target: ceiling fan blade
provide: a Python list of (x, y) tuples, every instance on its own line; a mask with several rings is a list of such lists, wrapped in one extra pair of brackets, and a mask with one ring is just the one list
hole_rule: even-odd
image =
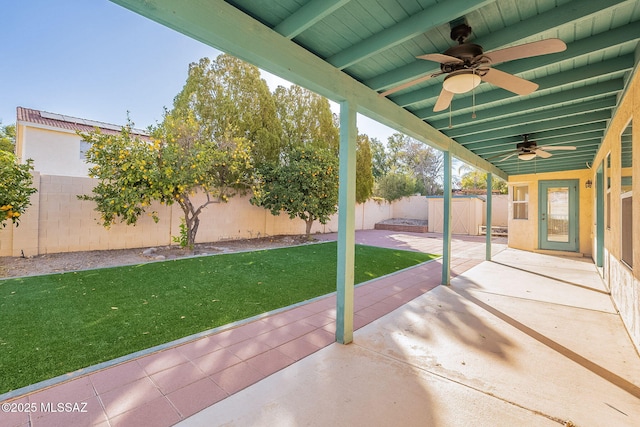
[(498, 161), (500, 162), (504, 161), (516, 155), (521, 153), (521, 150), (515, 150), (515, 151)]
[(552, 154), (542, 149), (539, 148), (534, 150), (534, 153), (538, 156), (542, 158), (548, 158), (552, 156)]
[(525, 58), (548, 54), (560, 52), (566, 50), (566, 44), (560, 39), (554, 38), (533, 42), (489, 52), (484, 55), (491, 59), (492, 64), (496, 64), (508, 61)]
[(538, 87), (538, 85), (534, 83), (511, 74), (496, 69), (490, 68), (482, 78), (482, 80), (517, 94), (520, 95), (527, 95), (535, 91)]
[(406, 88), (420, 83), (429, 79), (442, 73), (438, 73), (436, 74), (432, 74), (424, 76), (418, 78), (400, 85), (387, 90), (379, 94), (380, 97), (385, 97), (391, 94)]
[(439, 63), (461, 63), (465, 62), (456, 57), (438, 53), (434, 53), (430, 54), (425, 54), (416, 57), (419, 59), (427, 60)]
[(576, 146), (542, 146), (544, 147), (540, 147), (540, 149), (548, 151), (571, 151), (576, 150)]
[(435, 112), (441, 111), (446, 109), (449, 107), (454, 95), (454, 93), (450, 92), (443, 88), (437, 100), (433, 110)]

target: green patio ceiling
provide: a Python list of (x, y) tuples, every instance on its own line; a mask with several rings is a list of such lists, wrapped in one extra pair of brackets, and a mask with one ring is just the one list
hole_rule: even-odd
[[(338, 102), (348, 101), (354, 104), (359, 112), (503, 178), (516, 174), (583, 169), (590, 166), (630, 76), (638, 64), (640, 33), (640, 0), (438, 0), (237, 0), (233, 1), (111, 0), (123, 6)], [(440, 71), (438, 63), (417, 59), (418, 55), (443, 52), (458, 43), (450, 38), (451, 23), (465, 21), (473, 30), (467, 41), (481, 45), (485, 52), (551, 38), (560, 38), (568, 48), (562, 52), (504, 62), (491, 67), (536, 82), (538, 90), (528, 95), (516, 95), (485, 81), (472, 92), (454, 96), (450, 109), (437, 113), (433, 111), (445, 76), (435, 76), (384, 97), (378, 96), (381, 92)], [(575, 146), (576, 151), (554, 151), (551, 158), (522, 161), (516, 156), (503, 160), (521, 140), (524, 133), (540, 145)]]

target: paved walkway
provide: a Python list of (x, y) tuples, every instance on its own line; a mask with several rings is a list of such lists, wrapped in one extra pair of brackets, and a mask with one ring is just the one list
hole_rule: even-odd
[[(86, 402), (86, 413), (1, 414), (0, 426), (162, 426), (199, 427), (224, 425), (241, 426), (492, 426), (637, 426), (640, 419), (640, 359), (593, 264), (586, 259), (557, 257), (508, 249), (501, 243), (494, 245), (493, 262), (484, 262), (484, 238), (453, 238), (452, 286), (438, 286), (442, 266), (434, 261), (357, 287), (354, 342), (346, 346), (334, 343), (335, 297), (327, 297), (214, 334), (184, 343), (14, 399), (14, 403)], [(357, 233), (357, 242), (439, 252), (440, 239), (417, 234), (370, 231)]]
[[(335, 331), (335, 296), (329, 296), (230, 329), (124, 362), (112, 367), (74, 378), (41, 390), (37, 390), (5, 401), (16, 408), (36, 407), (35, 413), (0, 413), (0, 427), (11, 426), (171, 426), (333, 343)], [(385, 315), (437, 286), (441, 277), (441, 263), (432, 262), (356, 287), (354, 326), (358, 329)], [(357, 233), (357, 243), (441, 253), (442, 248), (441, 236), (371, 230)], [(484, 238), (455, 238), (452, 245), (454, 253), (465, 255), (452, 259), (453, 276), (458, 275), (479, 264), (484, 257)], [(80, 412), (43, 412), (42, 408), (60, 403), (78, 403)], [(321, 240), (334, 240), (336, 235), (322, 235)], [(500, 242), (496, 247), (496, 253), (505, 247)]]
[(583, 259), (562, 258), (507, 249), (494, 257), (494, 262), (483, 262), (453, 279), (451, 286), (438, 286), (356, 331), (351, 345), (332, 344), (181, 422), (178, 427), (233, 426), (436, 426), (440, 427), (561, 426), (631, 427), (640, 425), (640, 359), (632, 344), (593, 264)]

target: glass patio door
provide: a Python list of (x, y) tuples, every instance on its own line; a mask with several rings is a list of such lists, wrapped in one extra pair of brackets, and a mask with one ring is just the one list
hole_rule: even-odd
[(578, 180), (564, 180), (562, 181), (540, 181), (539, 186), (539, 245), (540, 249), (568, 251), (578, 251), (578, 201), (577, 192)]

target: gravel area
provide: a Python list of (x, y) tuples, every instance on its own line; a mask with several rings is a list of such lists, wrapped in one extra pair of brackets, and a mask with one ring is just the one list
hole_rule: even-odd
[(142, 248), (61, 253), (40, 255), (26, 258), (16, 257), (0, 257), (0, 278), (27, 276), (126, 265), (137, 264), (167, 259), (173, 259), (208, 254), (228, 253), (291, 246), (309, 243), (305, 236), (274, 236), (255, 239), (233, 240), (218, 242), (197, 244), (193, 251), (182, 249), (177, 246), (172, 246), (149, 248)]

